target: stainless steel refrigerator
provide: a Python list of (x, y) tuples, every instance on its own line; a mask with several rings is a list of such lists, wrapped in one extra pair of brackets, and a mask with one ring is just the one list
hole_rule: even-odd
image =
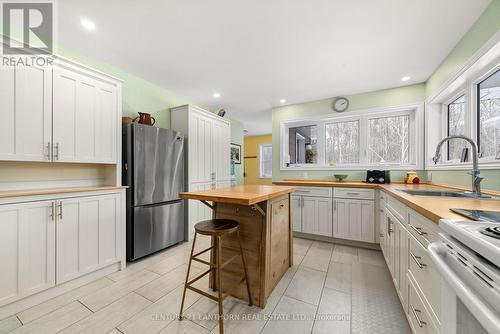
[(123, 140), (122, 145), (122, 184), (128, 186), (126, 199), (127, 203), (127, 260), (132, 261), (185, 240), (184, 201), (178, 197), (179, 192), (184, 191), (184, 160), (184, 135), (176, 131), (138, 124), (129, 124), (122, 127)]

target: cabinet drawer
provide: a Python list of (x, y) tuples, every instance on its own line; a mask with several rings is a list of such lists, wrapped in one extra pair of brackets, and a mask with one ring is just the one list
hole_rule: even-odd
[(361, 199), (368, 199), (372, 200), (375, 199), (375, 191), (374, 189), (370, 189), (348, 188), (341, 188), (337, 187), (335, 188), (334, 189), (334, 197), (344, 198)]
[(417, 334), (435, 334), (440, 332), (436, 327), (430, 315), (428, 310), (420, 297), (414, 284), (411, 278), (408, 276), (408, 284), (409, 288), (408, 297), (409, 297), (408, 304), (408, 308), (407, 312), (409, 321), (414, 333)]
[(406, 222), (407, 220), (407, 209), (406, 205), (405, 205), (396, 199), (391, 196), (384, 194), (384, 195), (386, 199), (386, 207), (391, 210), (398, 219), (402, 222)]
[(429, 243), (440, 240), (439, 239), (438, 235), (439, 231), (438, 225), (430, 221), (419, 214), (412, 210), (408, 210), (408, 229), (413, 236), (426, 248)]
[(312, 196), (317, 197), (332, 197), (332, 188), (328, 187), (296, 187), (296, 191), (291, 194), (296, 195)]
[(441, 294), (440, 281), (440, 276), (435, 268), (433, 263), (427, 253), (427, 251), (415, 238), (410, 236), (409, 240), (408, 263), (408, 267), (409, 271), (415, 280), (418, 287), (422, 291), (424, 298), (428, 303), (429, 309), (438, 320), (440, 317)]

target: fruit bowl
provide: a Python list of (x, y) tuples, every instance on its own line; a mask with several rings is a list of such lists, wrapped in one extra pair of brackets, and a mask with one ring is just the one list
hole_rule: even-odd
[(334, 174), (334, 178), (338, 180), (340, 182), (347, 178), (348, 176), (349, 175), (341, 174)]

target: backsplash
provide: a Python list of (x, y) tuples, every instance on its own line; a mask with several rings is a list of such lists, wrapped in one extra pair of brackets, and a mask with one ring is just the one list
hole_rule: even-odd
[[(331, 170), (325, 171), (298, 171), (290, 171), (281, 171), (280, 176), (283, 179), (330, 179), (334, 180), (333, 174), (344, 174), (349, 175), (345, 181), (364, 181), (366, 178), (366, 170), (356, 170), (348, 171), (344, 170), (340, 171)], [(394, 170), (396, 171), (391, 171), (391, 181), (403, 181), (407, 171)], [(425, 181), (428, 174), (424, 171), (416, 171), (421, 181)], [(276, 179), (273, 180), (277, 181)]]
[[(471, 183), (471, 176), (468, 174), (469, 170), (441, 170), (439, 171), (427, 171), (427, 179), (433, 183), (454, 185), (466, 187), (470, 189)], [(484, 178), (481, 184), (483, 190), (484, 189), (495, 191), (500, 191), (500, 169), (494, 170), (482, 170), (481, 174)]]

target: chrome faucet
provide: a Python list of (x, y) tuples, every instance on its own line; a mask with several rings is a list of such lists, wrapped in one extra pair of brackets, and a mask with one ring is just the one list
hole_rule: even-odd
[(480, 183), (484, 179), (480, 174), (479, 166), (478, 161), (478, 147), (476, 143), (471, 138), (461, 135), (455, 135), (444, 138), (440, 141), (437, 146), (436, 150), (435, 155), (432, 159), (435, 164), (439, 162), (441, 154), (441, 146), (446, 142), (453, 139), (462, 139), (470, 143), (472, 147), (473, 165), (472, 172), (468, 174), (472, 175), (472, 193), (477, 196), (481, 196), (481, 190)]

